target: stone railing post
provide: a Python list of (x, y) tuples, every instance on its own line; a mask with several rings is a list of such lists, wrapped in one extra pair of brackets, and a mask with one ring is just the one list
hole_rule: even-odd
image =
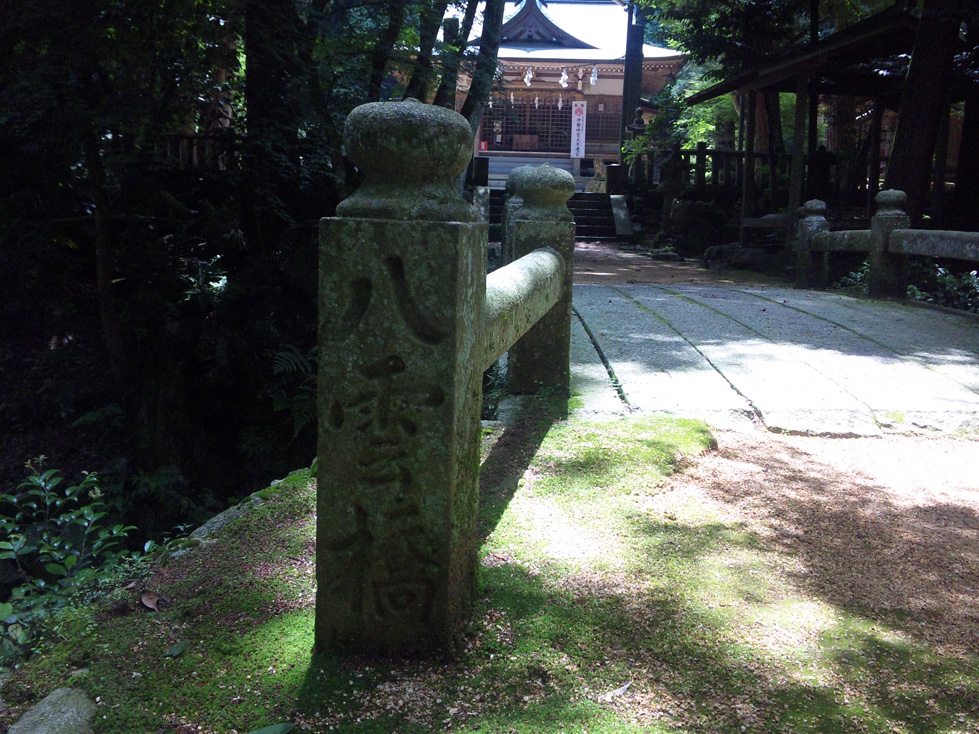
[(478, 456), (481, 372), (471, 367), (483, 358), (480, 342), (485, 294), (487, 230), (453, 186), (472, 154), (471, 129), (464, 118), (451, 110), (411, 101), (362, 105), (348, 116), (344, 134), (347, 154), (365, 175), (360, 189), (337, 208), (337, 217), (320, 222), (319, 409), (315, 646), (317, 650), (348, 650), (363, 653), (399, 654), (449, 646), (476, 590)]
[(796, 277), (795, 288), (820, 288), (826, 286), (827, 272), (826, 252), (817, 257), (811, 250), (812, 239), (819, 232), (829, 231), (829, 223), (826, 217), (826, 202), (814, 199), (806, 202), (802, 208), (803, 215), (796, 225), (795, 241), (796, 255)]
[(573, 216), (566, 204), (575, 191), (574, 177), (567, 171), (546, 165), (520, 169), (515, 184), (515, 198), (519, 196), (520, 204), (510, 211), (507, 236), (510, 250), (515, 260), (539, 248), (550, 247), (558, 253), (566, 264), (561, 297), (549, 312), (510, 348), (508, 357), (509, 389), (514, 394), (535, 393), (542, 389), (551, 389), (561, 396), (570, 395), (570, 337), (575, 225)]
[(907, 200), (906, 194), (902, 191), (890, 189), (877, 193), (878, 212), (871, 219), (871, 230), (869, 262), (868, 293), (871, 297), (893, 297), (902, 298), (906, 296), (909, 277), (909, 263), (907, 255), (888, 252), (890, 233), (896, 229), (907, 229), (910, 225), (910, 219), (904, 210)]
[(505, 196), (501, 226), (501, 251), (503, 263), (508, 264), (515, 260), (509, 230), (512, 213), (520, 208), (523, 202), (518, 190), (519, 183), (522, 177), (532, 170), (533, 166), (522, 166), (511, 169), (505, 184)]

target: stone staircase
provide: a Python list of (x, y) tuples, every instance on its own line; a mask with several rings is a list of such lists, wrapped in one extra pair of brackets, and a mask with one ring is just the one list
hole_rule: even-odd
[[(567, 204), (574, 217), (576, 225), (576, 239), (590, 241), (613, 241), (618, 239), (609, 195), (604, 193), (587, 193), (579, 192), (574, 194)], [(490, 224), (501, 224), (504, 202), (504, 191), (500, 189), (490, 189)]]
[(588, 241), (613, 241), (618, 239), (609, 195), (605, 193), (589, 193), (579, 192), (574, 194), (566, 204), (574, 216), (576, 227), (576, 239)]

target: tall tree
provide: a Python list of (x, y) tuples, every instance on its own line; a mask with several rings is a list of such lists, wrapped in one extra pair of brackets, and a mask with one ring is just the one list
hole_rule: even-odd
[(407, 4), (406, 0), (391, 0), (387, 7), (387, 22), (379, 35), (371, 53), (370, 66), (370, 73), (367, 89), (367, 101), (375, 102), (380, 99), (382, 87), (389, 62), (392, 56), (396, 44), (401, 34), (404, 23)]
[(300, 20), (294, 0), (245, 0), (244, 44), (246, 59), (245, 97), (247, 128), (243, 163), (245, 172), (241, 200), (246, 243), (259, 251), (270, 252), (278, 235), (291, 219), (288, 202), (298, 183), (299, 154), (297, 146), (302, 113), (300, 56), (299, 47), (302, 38)]
[(958, 70), (964, 81), (965, 93), (965, 102), (960, 151), (958, 163), (955, 193), (955, 227), (979, 230), (979, 176), (973, 175), (974, 171), (979, 171), (979, 8), (975, 8), (967, 22), (969, 50), (958, 59)]
[(443, 47), (443, 62), (439, 85), (432, 104), (455, 108), (455, 95), (461, 61), (464, 55), (479, 4), (479, 0), (467, 0), (465, 12), (461, 24), (446, 23), (445, 28), (446, 42)]
[(501, 39), (504, 13), (504, 0), (486, 0), (480, 46), (469, 92), (460, 113), (469, 121), (474, 134), (478, 129), (492, 90), (498, 66), (498, 52)]
[(432, 56), (438, 32), (448, 5), (448, 0), (435, 0), (422, 6), (419, 32), (419, 45), (412, 68), (412, 72), (405, 91), (405, 96), (427, 101), (429, 88), (433, 77), (433, 61)]
[(920, 21), (899, 107), (898, 126), (885, 180), (885, 187), (903, 190), (907, 193), (909, 212), (913, 224), (920, 223), (927, 201), (936, 141), (943, 119), (948, 115), (949, 105), (948, 93), (955, 47), (962, 17), (960, 8), (945, 0), (924, 0)]

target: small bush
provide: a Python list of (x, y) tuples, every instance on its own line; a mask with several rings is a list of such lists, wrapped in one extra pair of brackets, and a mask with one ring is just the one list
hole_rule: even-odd
[(132, 526), (107, 524), (105, 507), (95, 474), (86, 474), (79, 484), (65, 486), (59, 471), (53, 469), (43, 470), (44, 456), (26, 464), (31, 473), (13, 494), (0, 494), (0, 530), (3, 534), (0, 543), (0, 560), (14, 564), (20, 581), (0, 607), (0, 662), (25, 655), (51, 615), (82, 591), (96, 587), (104, 576), (134, 556), (124, 550), (124, 541)]
[(955, 309), (979, 314), (979, 274), (976, 270), (958, 275), (950, 272), (945, 268), (928, 261), (919, 270), (918, 277), (913, 277), (914, 282), (908, 287), (908, 298), (928, 302)]
[[(911, 260), (910, 283), (907, 290), (907, 299), (932, 303), (951, 308), (979, 314), (979, 270), (957, 275), (927, 258)], [(844, 276), (833, 285), (836, 289), (854, 292), (867, 293), (869, 276), (869, 264), (866, 260), (859, 269)]]

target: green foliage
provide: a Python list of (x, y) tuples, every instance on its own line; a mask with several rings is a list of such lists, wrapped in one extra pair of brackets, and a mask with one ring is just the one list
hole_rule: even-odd
[(715, 63), (700, 64), (688, 63), (678, 73), (674, 82), (663, 89), (656, 98), (656, 102), (661, 111), (642, 136), (633, 141), (627, 141), (625, 148), (626, 160), (631, 162), (637, 154), (644, 154), (653, 146), (670, 146), (677, 143), (682, 147), (691, 147), (700, 142), (706, 142), (709, 147), (722, 147), (722, 137), (733, 137), (733, 132), (736, 128), (737, 112), (729, 96), (724, 96), (701, 105), (691, 106), (686, 103), (686, 98), (710, 86), (712, 75), (718, 67)]
[(974, 313), (979, 313), (979, 271), (974, 270), (957, 275), (929, 260), (913, 269), (916, 282), (908, 286), (908, 298)]
[(834, 284), (834, 288), (841, 290), (846, 290), (866, 294), (868, 289), (869, 275), (869, 261), (864, 261), (858, 269), (842, 277)]
[(13, 561), (23, 582), (11, 591), (10, 600), (0, 606), (0, 623), (3, 633), (0, 643), (0, 660), (23, 654), (52, 612), (60, 608), (81, 591), (98, 584), (100, 577), (118, 567), (129, 555), (122, 546), (132, 527), (119, 524), (109, 525), (96, 474), (86, 474), (81, 482), (65, 487), (60, 472), (54, 469), (43, 470), (44, 456), (26, 464), (31, 474), (18, 487), (16, 493), (0, 495), (5, 512), (0, 517), (4, 540), (0, 542), (0, 561)]
[[(956, 274), (937, 264), (930, 258), (913, 258), (910, 264), (910, 281), (907, 292), (907, 299), (926, 302), (954, 309), (975, 313), (979, 313), (979, 271), (975, 270), (960, 274)], [(858, 270), (844, 276), (834, 284), (834, 288), (867, 294), (869, 278), (869, 262), (865, 261)]]
[(307, 428), (315, 428), (317, 416), (316, 389), (318, 346), (314, 346), (304, 353), (299, 347), (290, 344), (278, 351), (270, 354), (273, 364), (273, 374), (279, 378), (276, 382), (267, 385), (265, 393), (272, 401), (274, 411), (279, 412), (286, 411), (291, 417), (294, 438)]
[(805, 13), (809, 4), (807, 0), (667, 0), (652, 0), (649, 4), (659, 9), (668, 40), (685, 50), (696, 63), (719, 63), (709, 74), (714, 78), (740, 71), (802, 39), (805, 31)]

